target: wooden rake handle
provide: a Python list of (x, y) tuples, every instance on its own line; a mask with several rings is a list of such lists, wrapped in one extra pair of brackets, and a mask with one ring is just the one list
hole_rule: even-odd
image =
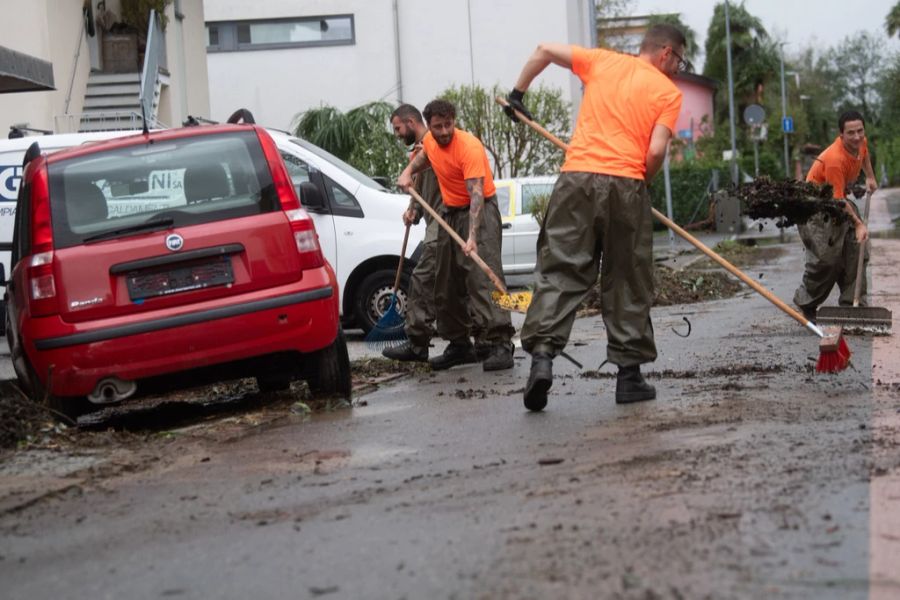
[[(408, 192), (414, 200), (418, 202), (460, 246), (461, 248), (465, 248), (466, 243), (448, 223), (412, 188), (408, 188)], [(481, 269), (489, 278), (497, 289), (504, 295), (509, 295), (505, 285), (493, 271), (475, 251), (468, 255)]]
[[(854, 287), (853, 307), (858, 307), (860, 298), (863, 274), (866, 242), (864, 242), (860, 245), (857, 269), (857, 275)], [(872, 197), (872, 192), (867, 192), (866, 197), (866, 203), (863, 216), (863, 223), (868, 227), (869, 210)]]
[[(652, 215), (681, 237), (690, 243), (721, 266), (734, 275), (781, 310), (820, 337), (824, 336), (823, 332), (817, 326), (806, 319), (801, 313), (789, 306), (768, 290), (704, 244), (653, 207), (651, 207)], [(517, 117), (562, 150), (568, 150), (568, 145), (541, 126), (513, 108)], [(502, 106), (509, 106), (509, 102), (498, 96), (495, 101)]]
[(410, 232), (411, 224), (407, 224), (406, 227), (403, 242), (393, 288), (393, 293), (396, 294), (399, 288), (404, 261)]

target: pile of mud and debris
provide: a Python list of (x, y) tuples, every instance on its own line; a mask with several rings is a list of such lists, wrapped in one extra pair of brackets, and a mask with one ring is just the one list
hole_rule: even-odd
[(740, 200), (744, 214), (753, 220), (770, 219), (775, 220), (778, 226), (783, 227), (807, 223), (813, 216), (820, 215), (826, 220), (832, 219), (839, 222), (848, 218), (845, 207), (845, 202), (833, 199), (833, 188), (828, 184), (821, 186), (803, 181), (791, 180), (775, 180), (765, 177), (759, 177), (753, 181), (742, 185), (732, 190), (732, 194)]
[[(74, 420), (30, 399), (21, 392), (14, 381), (0, 381), (0, 452), (24, 448), (59, 449), (126, 445), (171, 429), (202, 423), (215, 427), (216, 422), (245, 415), (250, 423), (255, 417), (294, 414), (304, 415), (349, 408), (351, 404), (342, 398), (314, 396), (304, 381), (293, 381), (287, 390), (261, 393), (253, 378), (228, 381), (140, 396), (87, 413)], [(353, 361), (351, 365), (353, 394), (360, 395), (384, 382), (415, 372), (428, 370), (428, 366), (421, 363), (403, 363), (380, 358), (365, 358)]]
[(45, 407), (26, 398), (12, 382), (4, 381), (0, 383), (0, 450), (14, 448), (24, 440), (39, 433), (44, 428), (52, 427), (55, 417)]
[[(689, 304), (733, 297), (742, 287), (741, 283), (724, 271), (711, 271), (696, 269), (677, 270), (658, 264), (654, 270), (654, 285), (655, 293), (653, 306), (667, 306), (679, 304)], [(588, 292), (579, 310), (578, 316), (591, 316), (599, 313), (601, 304), (601, 287), (599, 283)]]

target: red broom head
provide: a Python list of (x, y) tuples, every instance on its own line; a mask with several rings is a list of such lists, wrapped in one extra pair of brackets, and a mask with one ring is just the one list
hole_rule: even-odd
[(832, 332), (820, 341), (820, 355), (816, 367), (816, 371), (820, 373), (836, 373), (845, 369), (849, 366), (850, 358), (852, 354), (847, 344), (842, 335), (842, 331), (839, 328), (836, 332)]

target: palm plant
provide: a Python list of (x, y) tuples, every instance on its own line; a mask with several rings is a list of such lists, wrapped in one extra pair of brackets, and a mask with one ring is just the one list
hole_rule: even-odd
[[(771, 77), (776, 76), (779, 70), (779, 58), (776, 44), (769, 36), (760, 19), (750, 14), (742, 4), (730, 7), (729, 13), (735, 97), (758, 103), (760, 91)], [(727, 80), (727, 55), (724, 4), (720, 3), (716, 5), (708, 30), (705, 46), (706, 58), (703, 75), (722, 81)]]
[(895, 34), (900, 36), (900, 2), (897, 2), (886, 17), (885, 26), (889, 37), (893, 37)]
[(393, 106), (383, 101), (368, 103), (344, 112), (332, 106), (325, 105), (303, 112), (295, 119), (294, 134), (324, 149), (371, 176), (378, 176), (395, 179), (405, 164), (404, 153), (388, 126)]

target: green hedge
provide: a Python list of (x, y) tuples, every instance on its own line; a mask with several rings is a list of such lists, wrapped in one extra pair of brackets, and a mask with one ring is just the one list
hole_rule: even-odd
[[(714, 170), (719, 170), (719, 187), (728, 186), (728, 169), (726, 163), (705, 162), (690, 162), (670, 163), (670, 177), (672, 194), (673, 218), (677, 224), (686, 225), (696, 210), (694, 221), (700, 221), (707, 218), (709, 210), (708, 206), (709, 196), (707, 189)], [(653, 206), (666, 215), (665, 178), (661, 169), (653, 180), (649, 189)]]

